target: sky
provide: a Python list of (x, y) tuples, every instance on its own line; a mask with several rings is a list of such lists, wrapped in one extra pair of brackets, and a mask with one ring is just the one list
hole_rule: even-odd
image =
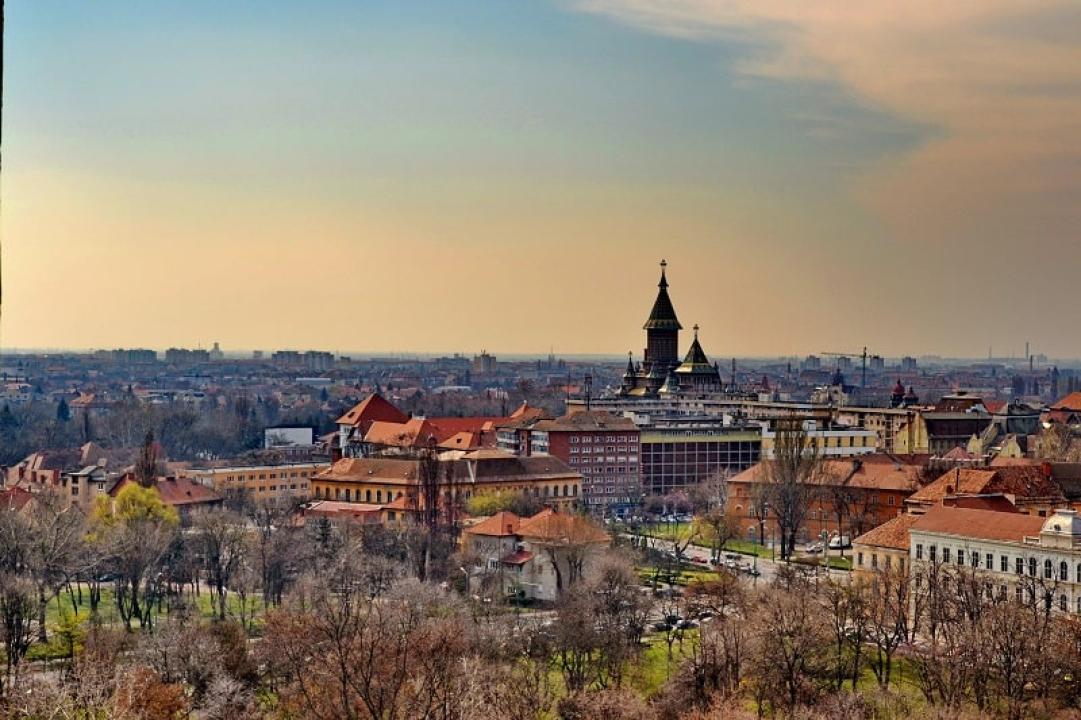
[(685, 328), (699, 323), (703, 346), (712, 357), (788, 355), (867, 348), (878, 354), (1020, 355), (1026, 342), (1051, 357), (1081, 357), (1077, 312), (1081, 241), (1081, 5), (1072, 0), (864, 0), (566, 0), (366, 2), (6, 0), (0, 188), (0, 348), (204, 347), (349, 351), (640, 354), (661, 258), (666, 258), (673, 302)]

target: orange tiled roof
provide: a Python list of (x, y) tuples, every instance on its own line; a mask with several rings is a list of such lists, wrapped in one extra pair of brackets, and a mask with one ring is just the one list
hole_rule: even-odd
[(974, 495), (1000, 493), (1013, 495), (1020, 498), (1063, 498), (1061, 489), (1055, 482), (1045, 476), (1042, 468), (1038, 466), (1007, 466), (985, 469), (960, 468), (951, 470), (909, 497), (909, 501), (921, 504), (936, 504), (949, 495), (962, 494)]
[(608, 535), (591, 521), (582, 516), (555, 512), (551, 510), (545, 510), (522, 522), (518, 529), (518, 535), (540, 541), (587, 543), (605, 543), (609, 541)]
[(1081, 391), (1077, 391), (1069, 394), (1051, 405), (1051, 410), (1081, 411)]
[(377, 421), (404, 423), (410, 418), (377, 393), (373, 393), (337, 419), (336, 423), (348, 425), (355, 427), (360, 427), (362, 434), (367, 431), (372, 422)]
[[(821, 462), (819, 476), (813, 479), (813, 483), (829, 487), (845, 485), (852, 488), (874, 490), (892, 490), (904, 492), (913, 492), (918, 488), (921, 469), (919, 465), (899, 462), (886, 456), (867, 455), (860, 458), (840, 460), (825, 460)], [(766, 460), (757, 464), (741, 472), (729, 480), (730, 483), (747, 483), (751, 484), (765, 481)]]
[(891, 519), (856, 538), (853, 542), (855, 544), (892, 549), (903, 550), (909, 548), (909, 531), (913, 524), (918, 520), (920, 516), (909, 514), (902, 514)]
[(469, 534), (499, 537), (503, 537), (517, 535), (522, 521), (515, 513), (503, 511), (489, 517), (466, 530)]
[(912, 525), (910, 531), (922, 531), (989, 540), (996, 540), (1020, 542), (1027, 536), (1039, 535), (1046, 518), (1022, 513), (1008, 513), (985, 510), (951, 507), (939, 505), (931, 508)]

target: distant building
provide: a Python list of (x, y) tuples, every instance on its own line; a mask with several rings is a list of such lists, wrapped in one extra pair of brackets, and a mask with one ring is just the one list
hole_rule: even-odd
[(216, 362), (220, 361), (224, 359), (224, 354), (220, 347), (218, 342), (214, 342), (212, 349), (209, 352), (209, 360)]
[(603, 512), (606, 508), (620, 512), (639, 503), (641, 495), (639, 429), (631, 419), (605, 412), (584, 411), (569, 414), (553, 420), (540, 420), (530, 429), (530, 447), (532, 455), (550, 455), (558, 458), (582, 475), (583, 499), (588, 510)]
[(901, 359), (901, 371), (907, 373), (913, 373), (917, 371), (917, 361), (915, 357), (906, 356)]
[(471, 365), (471, 372), (479, 374), (492, 374), (496, 372), (497, 368), (497, 361), (496, 357), (487, 353), (487, 351), (482, 351), (481, 354), (474, 356)]
[[(453, 514), (458, 506), (476, 494), (508, 491), (528, 494), (553, 507), (576, 508), (580, 504), (582, 476), (555, 457), (518, 457), (494, 448), (467, 452), (447, 451), (438, 455), (435, 473), (442, 513)], [(313, 498), (378, 505), (382, 506), (397, 501), (404, 503), (403, 509), (417, 509), (423, 506), (422, 491), (426, 461), (407, 457), (374, 457), (370, 458), (343, 458), (311, 479)]]
[(165, 361), (170, 364), (181, 365), (203, 363), (209, 362), (210, 358), (209, 351), (202, 349), (194, 349), (170, 348), (165, 351)]
[[(213, 489), (187, 477), (168, 476), (158, 478), (152, 487), (157, 491), (163, 503), (177, 511), (182, 524), (187, 524), (191, 519), (192, 514), (201, 509), (217, 508), (223, 506), (223, 497)], [(138, 483), (133, 474), (126, 474), (109, 491), (109, 495), (115, 497), (125, 486)]]
[(314, 430), (309, 426), (299, 426), (280, 425), (264, 428), (264, 448), (268, 448), (288, 446), (310, 446), (314, 444)]
[(329, 463), (289, 463), (273, 465), (243, 465), (207, 468), (194, 468), (186, 470), (185, 474), (193, 480), (214, 490), (218, 493), (243, 492), (254, 501), (269, 500), (279, 500), (288, 498), (307, 499), (311, 494), (311, 483), (314, 476), (330, 468)]

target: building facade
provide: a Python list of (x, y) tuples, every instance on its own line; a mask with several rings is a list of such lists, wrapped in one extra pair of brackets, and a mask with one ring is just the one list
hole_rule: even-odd
[(314, 476), (330, 468), (330, 463), (298, 463), (290, 464), (247, 466), (236, 466), (186, 470), (186, 475), (201, 484), (212, 488), (219, 493), (242, 492), (255, 501), (295, 499), (304, 500), (311, 495), (311, 484)]

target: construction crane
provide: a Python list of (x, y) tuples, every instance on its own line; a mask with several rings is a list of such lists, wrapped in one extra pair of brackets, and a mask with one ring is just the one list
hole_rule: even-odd
[(830, 352), (822, 352), (821, 355), (833, 357), (860, 358), (862, 363), (861, 389), (866, 388), (867, 372), (868, 351), (866, 345), (860, 353)]

